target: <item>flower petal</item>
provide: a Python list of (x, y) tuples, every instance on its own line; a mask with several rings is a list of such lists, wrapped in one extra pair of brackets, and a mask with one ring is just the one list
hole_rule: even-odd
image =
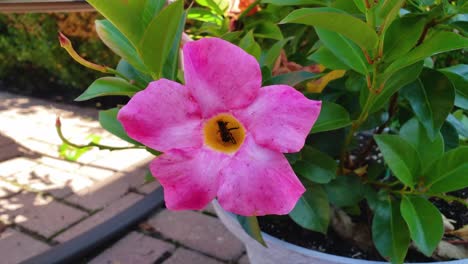
[(308, 100), (304, 95), (290, 86), (282, 85), (273, 85), (262, 88), (256, 101), (246, 108), (239, 110), (234, 113), (246, 127), (246, 130), (253, 134), (255, 141), (262, 146), (285, 153), (296, 152), (300, 150), (303, 146), (306, 138), (312, 127), (319, 115), (321, 107), (321, 101)]
[(226, 41), (216, 38), (207, 38), (185, 44), (183, 50), (184, 59), (185, 79), (186, 84), (194, 98), (198, 101), (204, 117), (210, 117), (215, 114), (231, 109), (241, 108), (250, 104), (256, 97), (261, 86), (261, 73), (259, 65), (255, 58), (244, 51), (240, 48)]
[(216, 195), (218, 189), (219, 175), (220, 170), (227, 160), (227, 156), (204, 148), (199, 149), (179, 150), (177, 149), (171, 150), (156, 158), (150, 165), (151, 172), (164, 188), (164, 195), (167, 208), (173, 210), (198, 210), (204, 208)]
[(305, 189), (294, 173), (286, 158), (280, 153), (257, 145), (251, 137), (248, 137), (241, 148), (221, 172), (220, 177), (220, 186), (217, 194), (220, 205), (226, 210), (237, 214), (246, 216), (275, 214), (279, 215), (288, 214), (294, 207), (296, 203), (303, 193)]
[(122, 124), (125, 130), (130, 137), (152, 148), (160, 151), (164, 151), (175, 148), (181, 148), (200, 147), (203, 143), (201, 128), (201, 115), (198, 106), (190, 96), (188, 90), (181, 84), (165, 79), (161, 79), (150, 83), (146, 89), (137, 93), (119, 112), (118, 119)]

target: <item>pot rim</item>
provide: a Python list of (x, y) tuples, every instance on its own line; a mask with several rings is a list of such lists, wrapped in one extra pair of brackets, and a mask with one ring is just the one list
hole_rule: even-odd
[[(357, 259), (341, 256), (331, 254), (322, 252), (316, 250), (303, 247), (280, 239), (266, 233), (262, 231), (262, 235), (264, 239), (267, 244), (275, 244), (286, 248), (287, 249), (307, 256), (314, 257), (345, 264), (383, 264), (388, 262), (377, 261), (361, 259)], [(240, 225), (234, 214), (224, 210), (218, 203), (215, 199), (213, 205), (217, 213), (221, 212), (227, 216), (234, 224)], [(405, 264), (428, 264), (432, 263), (437, 264), (466, 264), (468, 259), (460, 259), (462, 260), (457, 260), (434, 262), (405, 262)], [(249, 236), (242, 228), (245, 236), (249, 239), (255, 240)], [(255, 243), (259, 243), (256, 240)]]

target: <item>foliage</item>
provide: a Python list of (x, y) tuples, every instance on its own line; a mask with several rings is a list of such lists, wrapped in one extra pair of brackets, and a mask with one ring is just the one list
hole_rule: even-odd
[(62, 95), (70, 93), (75, 95), (86, 88), (89, 83), (102, 74), (90, 71), (83, 71), (83, 67), (77, 64), (61, 49), (57, 39), (57, 31), (62, 31), (73, 39), (76, 44), (77, 51), (84, 57), (91, 57), (100, 63), (108, 65), (116, 65), (117, 57), (107, 50), (99, 39), (94, 29), (94, 20), (98, 17), (97, 13), (59, 13), (55, 14), (0, 14), (0, 77), (6, 86), (20, 86), (24, 90), (16, 90), (21, 93), (49, 94)]
[[(122, 58), (115, 76), (98, 79), (78, 99), (83, 100), (117, 93), (128, 96), (145, 87), (149, 81), (163, 77), (182, 82), (182, 69), (178, 68), (178, 48), (190, 36), (193, 40), (209, 36), (223, 38), (239, 46), (256, 58), (261, 66), (264, 84), (291, 84), (310, 98), (324, 101), (322, 111), (301, 153), (287, 154), (291, 165), (307, 189), (290, 215), (293, 220), (304, 228), (327, 233), (332, 208), (351, 208), (360, 205), (372, 212), (364, 218), (372, 218), (372, 237), (379, 254), (394, 263), (403, 263), (411, 241), (427, 256), (431, 255), (443, 236), (442, 215), (431, 202), (431, 197), (451, 201), (457, 199), (446, 193), (468, 187), (467, 113), (468, 105), (467, 64), (457, 64), (464, 59), (460, 56), (468, 46), (466, 27), (466, 3), (459, 1), (396, 0), (382, 1), (315, 0), (255, 1), (238, 11), (226, 1), (196, 1), (197, 5), (185, 10), (181, 0), (164, 7), (144, 1), (119, 1), (110, 6), (99, 0), (88, 0), (106, 18), (95, 23), (104, 43)], [(263, 244), (256, 218), (239, 218), (247, 232)], [(104, 127), (124, 139), (128, 140), (120, 125), (110, 124), (118, 120), (110, 117)], [(384, 166), (369, 161), (370, 152), (376, 144), (383, 156)], [(370, 133), (374, 136), (362, 143), (363, 148), (357, 148), (358, 135)], [(325, 75), (333, 70), (341, 70), (332, 77)], [(324, 82), (319, 89), (309, 87), (317, 87), (317, 82)], [(131, 16), (145, 19), (122, 19)]]

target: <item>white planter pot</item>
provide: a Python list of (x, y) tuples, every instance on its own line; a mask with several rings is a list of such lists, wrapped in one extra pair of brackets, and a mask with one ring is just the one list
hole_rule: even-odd
[[(265, 241), (268, 246), (267, 249), (261, 245), (247, 234), (233, 215), (220, 207), (217, 201), (213, 201), (214, 208), (219, 218), (227, 228), (231, 232), (243, 242), (246, 248), (249, 259), (252, 264), (382, 264), (385, 262), (375, 261), (371, 261), (355, 259), (332, 255), (304, 248), (281, 240), (264, 233), (262, 233)], [(458, 260), (442, 262), (434, 262), (432, 263), (445, 264), (468, 264), (468, 259)]]

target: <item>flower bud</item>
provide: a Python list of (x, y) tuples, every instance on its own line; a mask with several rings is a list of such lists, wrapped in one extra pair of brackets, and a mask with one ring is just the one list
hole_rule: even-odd
[(61, 47), (65, 49), (72, 58), (79, 63), (84, 66), (101, 72), (106, 73), (108, 72), (106, 67), (101, 65), (96, 64), (88, 61), (83, 58), (74, 50), (71, 42), (63, 33), (59, 32), (59, 36), (58, 37)]

